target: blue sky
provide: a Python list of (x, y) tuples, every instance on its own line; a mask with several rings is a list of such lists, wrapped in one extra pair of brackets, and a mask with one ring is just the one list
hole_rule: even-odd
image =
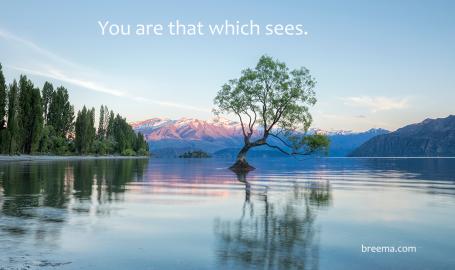
[[(267, 54), (286, 62), (291, 68), (303, 66), (309, 68), (318, 81), (316, 90), (319, 103), (312, 109), (315, 127), (327, 129), (365, 130), (374, 127), (393, 129), (428, 118), (443, 117), (454, 113), (455, 85), (455, 1), (200, 1), (73, 1), (10, 1), (1, 3), (0, 30), (0, 59), (8, 83), (24, 72), (40, 87), (47, 80), (68, 87), (72, 101), (78, 109), (84, 104), (98, 108), (100, 104), (105, 104), (133, 121), (156, 117), (178, 118), (183, 117), (211, 118), (212, 101), (221, 85), (231, 78), (238, 77), (241, 69), (254, 66), (261, 54)], [(164, 24), (177, 19), (185, 23), (203, 22), (207, 24), (223, 23), (225, 19), (246, 22), (251, 19), (260, 24), (303, 24), (309, 35), (300, 37), (280, 36), (267, 37), (161, 36), (101, 36), (98, 24), (99, 19), (121, 24)]]

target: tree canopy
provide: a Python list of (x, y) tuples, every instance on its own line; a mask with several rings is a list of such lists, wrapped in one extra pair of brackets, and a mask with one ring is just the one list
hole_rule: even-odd
[[(328, 140), (322, 134), (312, 138), (306, 133), (312, 122), (312, 117), (308, 109), (316, 103), (315, 90), (316, 81), (310, 74), (309, 70), (303, 67), (291, 71), (284, 63), (267, 56), (262, 56), (255, 68), (248, 68), (242, 71), (239, 79), (233, 79), (223, 85), (214, 100), (215, 107), (214, 111), (217, 115), (223, 113), (236, 115), (240, 122), (244, 139), (244, 145), (237, 158), (237, 163), (242, 163), (246, 166), (246, 154), (250, 148), (265, 145), (276, 149), (286, 154), (293, 155), (308, 155), (328, 146)], [(283, 145), (271, 144), (268, 140), (272, 136)]]
[(7, 98), (7, 92), (5, 80), (2, 70), (2, 66), (0, 63), (0, 130), (4, 129), (5, 125), (6, 110)]
[(136, 134), (130, 125), (120, 115), (114, 116), (114, 112), (108, 110), (107, 106), (101, 105), (98, 132), (95, 127), (95, 108), (88, 109), (84, 106), (82, 110), (78, 112), (76, 122), (74, 115), (74, 107), (70, 102), (68, 91), (65, 87), (61, 86), (55, 89), (50, 82), (45, 82), (41, 91), (24, 75), (20, 76), (19, 83), (15, 80), (7, 88), (0, 64), (0, 153), (17, 154), (23, 153), (32, 154), (38, 153), (63, 155), (75, 153), (82, 154), (94, 154), (103, 155), (110, 154), (133, 155), (148, 155), (149, 147), (142, 133)]

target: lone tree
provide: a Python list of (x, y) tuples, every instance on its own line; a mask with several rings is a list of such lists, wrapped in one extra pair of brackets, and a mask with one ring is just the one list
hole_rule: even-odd
[[(310, 75), (309, 70), (304, 67), (290, 71), (286, 64), (268, 56), (262, 56), (254, 69), (249, 68), (242, 71), (240, 78), (231, 80), (222, 86), (214, 100), (215, 107), (214, 113), (218, 115), (222, 113), (234, 114), (239, 118), (245, 143), (237, 155), (236, 163), (229, 168), (236, 171), (246, 171), (254, 169), (246, 160), (246, 154), (252, 148), (264, 145), (275, 149), (287, 155), (308, 155), (320, 150), (327, 150), (330, 141), (326, 136), (318, 134), (308, 135), (307, 131), (313, 121), (308, 108), (316, 103), (314, 88), (316, 83), (315, 79)], [(271, 142), (271, 138), (280, 144)]]

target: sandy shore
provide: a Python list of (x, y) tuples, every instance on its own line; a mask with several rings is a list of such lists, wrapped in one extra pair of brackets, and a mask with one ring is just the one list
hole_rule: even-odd
[(6, 155), (0, 155), (0, 162), (3, 161), (27, 161), (54, 160), (80, 160), (103, 159), (147, 159), (151, 157), (147, 156), (117, 156), (113, 155), (103, 156), (90, 156), (92, 155), (84, 156), (67, 156), (45, 155), (12, 155), (14, 156)]

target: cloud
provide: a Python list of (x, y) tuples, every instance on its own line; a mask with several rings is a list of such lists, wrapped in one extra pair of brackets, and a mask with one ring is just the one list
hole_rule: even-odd
[(13, 34), (3, 29), (0, 29), (0, 38), (2, 38), (9, 41), (26, 47), (39, 54), (58, 62), (75, 67), (81, 67), (76, 64), (53, 53), (39, 46), (30, 40), (24, 39)]
[(88, 69), (55, 54), (39, 46), (33, 42), (15, 35), (0, 28), (0, 38), (1, 38), (26, 47), (35, 53), (45, 57), (50, 62), (58, 62), (58, 68), (49, 64), (36, 68), (13, 66), (8, 66), (11, 68), (21, 72), (34, 75), (48, 78), (64, 82), (90, 90), (114, 96), (127, 98), (136, 102), (183, 109), (204, 112), (209, 112), (210, 110), (173, 102), (156, 100), (144, 97), (136, 96), (128, 94), (128, 92), (108, 86), (98, 81), (101, 80), (88, 79), (83, 76), (78, 76), (74, 74), (87, 73)]
[(344, 104), (350, 106), (367, 108), (372, 112), (384, 111), (389, 110), (403, 109), (409, 107), (409, 103), (408, 98), (394, 98), (379, 96), (375, 97), (369, 96), (359, 96), (357, 97), (350, 97), (342, 98)]
[(13, 69), (30, 74), (53, 79), (65, 82), (91, 90), (99, 92), (105, 93), (116, 96), (123, 96), (127, 95), (124, 92), (106, 87), (98, 83), (89, 80), (85, 80), (77, 78), (73, 78), (66, 75), (63, 72), (56, 69), (40, 70), (35, 70), (21, 67), (9, 66)]
[(204, 112), (208, 112), (208, 110), (203, 109), (191, 106), (165, 101), (153, 100), (148, 98), (137, 96), (130, 95), (125, 92), (118, 89), (110, 88), (103, 85), (94, 81), (86, 80), (78, 78), (74, 78), (63, 73), (62, 71), (54, 69), (42, 70), (35, 70), (21, 67), (11, 66), (13, 69), (30, 74), (38, 76), (45, 77), (69, 83), (78, 86), (82, 87), (86, 89), (111, 95), (119, 97), (123, 97), (139, 102), (149, 104), (154, 104), (163, 106), (172, 107), (191, 110)]

